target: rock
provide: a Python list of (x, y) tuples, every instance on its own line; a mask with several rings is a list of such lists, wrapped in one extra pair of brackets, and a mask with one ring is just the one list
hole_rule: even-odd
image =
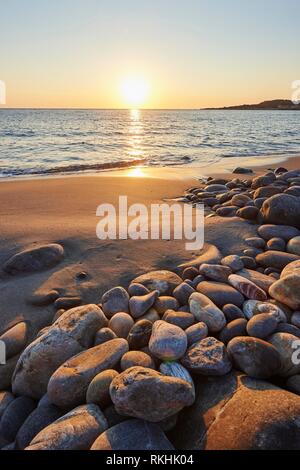
[(284, 252), (286, 248), (286, 244), (284, 240), (278, 237), (277, 237), (270, 239), (267, 243), (267, 248), (270, 250)]
[(220, 193), (227, 192), (228, 190), (228, 189), (225, 185), (219, 184), (213, 184), (208, 186), (207, 186), (203, 189), (210, 191), (212, 193)]
[(181, 362), (187, 369), (196, 374), (207, 375), (211, 376), (216, 375), (225, 375), (231, 370), (232, 366), (223, 343), (212, 337), (208, 337), (192, 345), (186, 353)]
[(5, 342), (6, 354), (6, 360), (16, 355), (22, 351), (25, 347), (27, 343), (28, 339), (28, 326), (26, 322), (20, 322), (8, 330), (0, 336), (0, 341)]
[(136, 278), (131, 283), (139, 283), (147, 287), (150, 291), (157, 290), (159, 291), (160, 295), (171, 295), (173, 291), (183, 280), (176, 274), (169, 271), (164, 270), (160, 271), (155, 271), (147, 273)]
[(1, 364), (0, 367), (0, 390), (4, 390), (12, 388), (11, 387), (11, 385), (12, 379), (16, 365), (19, 359), (19, 355), (16, 355), (6, 361), (6, 364)]
[(64, 314), (66, 310), (64, 309), (59, 309), (55, 314), (52, 321), (52, 324), (54, 324), (58, 319), (60, 317)]
[(194, 405), (180, 414), (178, 424), (171, 433), (170, 436), (176, 448), (180, 450), (257, 450), (285, 450), (298, 449), (300, 444), (299, 414), (300, 410), (300, 401), (298, 396), (269, 383), (232, 373), (222, 377), (198, 378), (196, 386), (197, 390), (196, 400)]
[(299, 339), (295, 336), (288, 333), (276, 333), (269, 338), (269, 343), (273, 345), (276, 349), (279, 354), (281, 361), (281, 367), (278, 371), (278, 375), (283, 377), (287, 377), (295, 375), (300, 373), (300, 365), (299, 354), (300, 344)]
[(229, 343), (229, 341), (235, 337), (247, 336), (247, 329), (246, 331), (247, 324), (247, 320), (244, 318), (237, 318), (226, 325), (220, 333), (219, 338), (221, 342), (225, 344)]
[(254, 178), (252, 181), (251, 189), (257, 189), (261, 187), (272, 185), (276, 178), (274, 174), (270, 174), (266, 175), (260, 176)]
[(297, 337), (298, 338), (300, 338), (300, 329), (293, 325), (286, 323), (280, 323), (277, 328), (276, 331), (276, 332), (281, 333), (288, 333), (293, 335)]
[(287, 245), (287, 251), (290, 253), (294, 254), (298, 256), (300, 256), (300, 236), (290, 239)]
[(245, 318), (245, 316), (243, 312), (240, 308), (235, 305), (231, 304), (225, 304), (222, 310), (228, 322), (231, 322), (237, 319), (241, 319)]
[(262, 225), (258, 228), (258, 232), (261, 237), (266, 240), (269, 240), (275, 237), (279, 237), (287, 241), (295, 237), (300, 236), (300, 231), (296, 228), (291, 226), (266, 224), (267, 225)]
[[(103, 412), (107, 420), (108, 424), (108, 428), (110, 428), (118, 424), (127, 420), (128, 418), (117, 413), (117, 412), (113, 404), (109, 405), (111, 406), (106, 407), (104, 411)], [(111, 403), (111, 398), (110, 401)]]
[(286, 384), (287, 389), (294, 393), (298, 395), (300, 395), (300, 375), (295, 375), (288, 378)]
[(195, 277), (193, 281), (193, 288), (196, 288), (199, 283), (205, 281), (205, 277), (201, 275), (199, 275)]
[(300, 186), (299, 186), (294, 185), (290, 187), (285, 190), (284, 193), (290, 195), (297, 197), (299, 197), (300, 195)]
[(124, 312), (120, 312), (116, 314), (110, 319), (108, 326), (118, 337), (123, 338), (127, 338), (129, 332), (134, 324), (134, 321), (130, 315)]
[(148, 345), (151, 336), (152, 330), (152, 323), (148, 320), (140, 320), (134, 324), (131, 329), (128, 335), (127, 339), (129, 346), (130, 350), (138, 350)]
[(200, 322), (191, 326), (185, 330), (187, 337), (188, 342), (188, 346), (190, 346), (195, 343), (198, 342), (207, 337), (208, 333), (208, 329), (206, 324), (204, 322)]
[(236, 215), (244, 219), (248, 220), (252, 220), (256, 219), (259, 213), (259, 209), (255, 206), (246, 206), (238, 210)]
[(177, 362), (164, 362), (166, 363), (161, 363), (160, 368), (160, 372), (164, 375), (172, 377), (176, 377), (180, 379), (184, 380), (191, 384), (194, 388), (194, 383), (192, 378), (190, 374), (187, 369)]
[(113, 402), (118, 413), (143, 419), (152, 422), (158, 422), (177, 413), (186, 406), (190, 406), (194, 400), (194, 390), (192, 385), (186, 381), (178, 378), (165, 376), (149, 368), (133, 367), (122, 373), (112, 381), (110, 388), (110, 394)]
[(119, 451), (138, 450), (175, 450), (167, 438), (159, 425), (136, 419), (132, 419), (118, 424), (110, 428), (99, 436), (92, 446), (91, 450)]
[(291, 323), (298, 328), (300, 328), (300, 311), (295, 311), (292, 316), (291, 319)]
[(239, 291), (246, 297), (253, 300), (260, 300), (262, 301), (267, 299), (267, 297), (266, 292), (259, 287), (251, 281), (250, 280), (238, 275), (234, 274), (229, 276), (228, 280), (231, 285)]
[(216, 281), (225, 282), (227, 281), (228, 277), (232, 272), (230, 268), (226, 266), (209, 264), (202, 264), (199, 269), (200, 274), (208, 278)]
[[(188, 283), (184, 282), (185, 283), (182, 283), (174, 289), (173, 294), (173, 295), (177, 300), (180, 305), (186, 305), (188, 302), (190, 295), (196, 290), (192, 287)], [(170, 309), (174, 310), (174, 307)]]
[(273, 283), (269, 290), (270, 296), (288, 306), (294, 310), (300, 309), (300, 288), (299, 290), (300, 282), (300, 274), (291, 274), (280, 279)]
[(255, 205), (258, 209), (262, 209), (261, 208), (263, 204), (263, 203), (268, 199), (264, 197), (262, 198), (258, 198), (254, 199), (254, 203)]
[(94, 346), (96, 346), (104, 343), (113, 339), (117, 338), (117, 336), (110, 328), (104, 327), (97, 331), (95, 337)]
[(283, 322), (287, 322), (287, 318), (283, 310), (277, 305), (273, 304), (269, 302), (259, 302), (254, 306), (253, 311), (253, 315), (258, 315), (264, 313), (266, 313), (272, 315), (277, 321), (277, 323)]
[(231, 205), (241, 207), (243, 207), (248, 204), (251, 200), (251, 199), (248, 195), (244, 194), (237, 194), (233, 196), (231, 200)]
[(274, 279), (272, 279), (268, 276), (259, 272), (253, 270), (247, 269), (243, 269), (239, 271), (238, 270), (237, 275), (245, 278), (252, 282), (257, 286), (264, 290), (267, 294), (269, 290), (269, 289), (274, 282)]
[(63, 309), (67, 310), (78, 306), (82, 304), (82, 299), (79, 297), (60, 297), (54, 302), (54, 306), (57, 310), (62, 309)]
[(0, 421), (1, 421), (2, 416), (8, 406), (15, 398), (10, 391), (0, 391)]
[(291, 262), (299, 260), (300, 258), (296, 255), (284, 252), (270, 250), (263, 253), (257, 255), (256, 258), (256, 262), (260, 265), (264, 267), (272, 267), (276, 269), (282, 270), (285, 267)]
[(31, 295), (29, 297), (27, 300), (28, 303), (35, 306), (46, 306), (52, 304), (59, 296), (59, 294), (57, 290), (46, 291), (43, 289), (39, 289), (36, 291)]
[(192, 314), (187, 312), (179, 311), (176, 312), (171, 310), (167, 310), (162, 318), (163, 321), (170, 323), (179, 327), (184, 330), (185, 330), (189, 327), (195, 323), (195, 318)]
[(281, 366), (281, 361), (280, 356), (275, 347), (263, 340), (252, 337), (236, 337), (230, 341), (227, 347), (227, 350), (232, 360), (235, 367), (250, 376), (259, 379), (267, 379), (277, 374)]
[(94, 377), (90, 383), (87, 390), (86, 397), (86, 401), (88, 404), (91, 403), (98, 405), (102, 409), (109, 405), (111, 402), (109, 391), (110, 384), (114, 378), (118, 376), (118, 372), (116, 370), (108, 369), (101, 372)]
[(189, 267), (184, 269), (182, 275), (182, 279), (186, 280), (187, 279), (193, 280), (198, 274), (198, 270), (194, 267)]
[(244, 300), (243, 295), (231, 286), (224, 283), (212, 282), (203, 281), (197, 285), (197, 291), (202, 294), (206, 296), (214, 303), (219, 307), (223, 308), (222, 307), (227, 304), (233, 304), (239, 307), (243, 304)]
[(24, 449), (30, 445), (30, 443), (38, 433), (58, 419), (64, 415), (63, 411), (58, 409), (56, 406), (49, 404), (49, 405), (36, 408), (27, 418), (19, 430), (16, 437), (16, 449)]
[(207, 326), (209, 331), (213, 332), (217, 332), (221, 330), (225, 326), (226, 322), (225, 317), (223, 313), (209, 298), (204, 295), (200, 293), (196, 292), (191, 295), (189, 301), (190, 311), (199, 322), (204, 322)]
[(240, 257), (236, 255), (230, 255), (225, 257), (221, 260), (221, 264), (224, 266), (226, 266), (231, 269), (231, 271), (235, 272), (240, 270), (244, 268), (244, 265)]
[(258, 254), (262, 253), (262, 250), (255, 248), (250, 248), (243, 250), (244, 257), (245, 256), (252, 258), (255, 258)]
[(23, 352), (18, 360), (12, 380), (12, 385), (13, 393), (19, 395), (23, 395), (38, 399), (42, 397), (46, 392), (49, 379), (55, 370), (68, 359), (76, 354), (80, 353), (85, 348), (90, 347), (93, 343), (96, 332), (106, 323), (106, 319), (101, 309), (95, 305), (86, 305), (66, 311), (50, 328), (46, 333), (31, 343)]
[(253, 316), (249, 321), (247, 325), (247, 331), (248, 335), (254, 337), (262, 339), (266, 338), (276, 331), (278, 325), (278, 321), (274, 315), (267, 313), (263, 313)]
[(296, 260), (296, 261), (289, 263), (283, 270), (281, 274), (281, 278), (283, 278), (291, 274), (296, 274), (300, 275), (300, 260)]
[(3, 438), (9, 442), (13, 442), (15, 439), (18, 431), (26, 419), (34, 409), (36, 405), (34, 401), (27, 397), (22, 396), (15, 399), (10, 402), (3, 412), (2, 417), (0, 423), (0, 434)]
[(31, 442), (29, 447), (25, 450), (89, 450), (97, 437), (107, 429), (107, 421), (97, 405), (89, 404), (77, 408), (70, 412), (42, 430)]
[(14, 275), (22, 273), (31, 273), (40, 271), (51, 268), (55, 266), (63, 260), (64, 256), (64, 250), (62, 246), (58, 244), (49, 244), (26, 250), (20, 252), (9, 258), (3, 266), (3, 271), (10, 275)]
[(117, 313), (122, 312), (129, 313), (129, 296), (126, 290), (122, 287), (115, 287), (104, 293), (101, 300), (103, 312), (104, 312), (106, 316), (110, 318)]
[(265, 187), (258, 188), (255, 192), (253, 197), (254, 199), (263, 198), (268, 198), (277, 194), (282, 193), (281, 188), (274, 186), (263, 186)]
[[(162, 296), (158, 297), (154, 304), (154, 307), (156, 311), (157, 311), (159, 315), (163, 315), (167, 310), (178, 310), (179, 306), (179, 304), (176, 298), (169, 296)], [(189, 289), (193, 289), (187, 284), (185, 285), (189, 287)]]
[(104, 370), (109, 369), (113, 369), (119, 362), (124, 353), (128, 351), (128, 344), (126, 340), (119, 338), (107, 342), (99, 346), (94, 347), (83, 352), (70, 359), (57, 369), (50, 379), (47, 392), (51, 402), (61, 408), (71, 408), (84, 403), (88, 387), (95, 376)]
[(157, 311), (153, 308), (151, 308), (146, 314), (139, 318), (141, 319), (138, 320), (147, 320), (151, 322), (151, 323), (155, 323), (156, 321), (160, 320), (160, 317)]
[(152, 354), (156, 357), (162, 360), (176, 360), (183, 356), (187, 348), (187, 337), (185, 333), (182, 329), (175, 325), (160, 320), (153, 324), (152, 332), (149, 343), (149, 348)]
[(236, 215), (238, 208), (237, 206), (226, 206), (228, 207), (223, 207), (219, 208), (216, 210), (216, 214), (221, 217), (233, 217)]
[(134, 296), (130, 298), (129, 302), (129, 306), (130, 312), (132, 317), (136, 319), (144, 315), (153, 305), (157, 299), (159, 295), (159, 291), (154, 291), (142, 296)]
[(266, 244), (264, 239), (259, 237), (250, 237), (245, 240), (247, 244), (248, 245), (255, 248), (260, 249), (264, 249)]
[(279, 175), (288, 171), (286, 168), (282, 167), (279, 167), (275, 169), (274, 173), (275, 175)]
[(249, 174), (253, 173), (253, 170), (248, 168), (238, 167), (236, 168), (231, 172), (234, 174)]
[(155, 364), (153, 360), (149, 355), (144, 352), (140, 351), (130, 351), (126, 353), (122, 356), (121, 363), (121, 370), (124, 371), (132, 367), (137, 366), (148, 368), (155, 369)]
[(268, 223), (275, 224), (279, 221), (286, 225), (291, 225), (289, 226), (300, 228), (300, 203), (297, 197), (285, 194), (280, 194), (273, 196), (265, 201), (261, 209), (261, 213), (264, 221)]
[(141, 284), (137, 283), (131, 283), (128, 289), (129, 296), (141, 296), (145, 295), (149, 293), (149, 291), (146, 287)]

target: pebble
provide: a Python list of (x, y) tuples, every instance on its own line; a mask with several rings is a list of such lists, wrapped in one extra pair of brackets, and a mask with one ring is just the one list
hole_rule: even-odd
[(241, 318), (245, 318), (245, 316), (243, 312), (240, 308), (235, 305), (231, 304), (225, 304), (222, 310), (228, 322)]
[(6, 356), (6, 360), (16, 355), (22, 351), (25, 347), (27, 343), (28, 337), (28, 324), (25, 322), (20, 322), (8, 330), (0, 336), (0, 341), (5, 342)]
[(134, 321), (131, 316), (127, 313), (123, 312), (119, 312), (112, 317), (109, 322), (108, 327), (110, 329), (115, 333), (117, 337), (122, 338), (127, 338), (129, 332), (134, 324)]
[(238, 271), (244, 268), (244, 264), (240, 257), (236, 255), (230, 255), (225, 257), (221, 260), (221, 264), (229, 268), (234, 272)]
[(254, 337), (262, 339), (266, 338), (270, 335), (275, 332), (278, 325), (278, 320), (274, 315), (267, 313), (262, 313), (257, 315), (256, 315), (250, 319), (247, 325), (247, 331), (248, 335)]
[(27, 418), (36, 407), (36, 403), (30, 398), (24, 396), (20, 396), (10, 402), (3, 412), (2, 417), (0, 423), (0, 436), (9, 442), (14, 442), (14, 441), (19, 430)]
[(290, 239), (287, 245), (287, 251), (290, 253), (300, 256), (300, 236)]
[(221, 217), (233, 217), (235, 216), (238, 209), (238, 207), (236, 206), (228, 206), (226, 207), (222, 207), (216, 210), (216, 214)]
[(96, 375), (90, 383), (87, 390), (86, 397), (86, 402), (89, 404), (93, 403), (97, 405), (101, 408), (107, 407), (111, 402), (109, 391), (110, 384), (114, 378), (118, 376), (118, 372), (112, 369), (108, 369), (103, 371)]
[(195, 323), (195, 317), (191, 313), (185, 312), (175, 311), (171, 310), (167, 310), (163, 316), (162, 319), (167, 322), (177, 326), (185, 330), (189, 327)]
[(239, 318), (232, 321), (226, 325), (220, 333), (219, 338), (222, 343), (226, 344), (230, 343), (228, 342), (235, 337), (247, 336), (247, 329), (246, 331), (247, 324), (247, 320), (244, 318)]
[(297, 197), (286, 194), (278, 194), (267, 199), (264, 203), (261, 209), (262, 218), (266, 223), (275, 224), (280, 221), (285, 225), (289, 225), (293, 227), (300, 228), (300, 207), (299, 200)]
[(275, 237), (279, 237), (287, 241), (295, 237), (300, 236), (300, 232), (297, 228), (290, 226), (283, 225), (265, 224), (266, 225), (262, 225), (258, 228), (258, 232), (261, 237), (265, 240), (269, 240)]
[(270, 288), (269, 292), (270, 296), (282, 303), (290, 307), (291, 309), (296, 310), (300, 309), (300, 274), (290, 274), (274, 282)]
[(145, 320), (140, 320), (135, 323), (132, 327), (128, 335), (127, 339), (129, 346), (130, 350), (139, 350), (148, 345), (151, 336), (152, 330), (152, 324), (149, 320), (143, 319)]
[[(163, 315), (167, 310), (178, 310), (179, 306), (179, 303), (177, 299), (173, 297), (169, 296), (161, 296), (159, 297), (158, 297), (154, 304), (154, 307), (156, 311), (157, 311), (159, 315)], [(187, 284), (185, 285), (189, 287), (189, 289), (193, 289)], [(179, 288), (182, 284), (178, 286)], [(173, 291), (175, 292), (177, 288)]]
[(130, 351), (126, 353), (122, 356), (121, 363), (121, 370), (124, 371), (132, 367), (137, 366), (148, 368), (155, 369), (155, 364), (153, 360), (149, 355), (144, 352), (140, 351)]
[(231, 200), (231, 204), (239, 207), (243, 207), (248, 204), (251, 200), (252, 199), (248, 196), (244, 194), (237, 194), (233, 196)]
[(255, 269), (257, 265), (255, 259), (253, 257), (247, 256), (241, 256), (240, 258), (243, 263), (245, 268), (253, 270), (254, 269)]
[(237, 211), (237, 216), (247, 220), (252, 220), (256, 219), (259, 213), (259, 209), (255, 206), (245, 206)]
[(159, 295), (159, 291), (155, 290), (155, 291), (149, 293), (142, 296), (134, 296), (130, 298), (129, 303), (129, 307), (131, 316), (135, 319), (139, 318), (145, 314), (153, 305), (157, 299)]
[(284, 252), (270, 250), (263, 253), (257, 255), (256, 258), (256, 262), (260, 265), (264, 267), (272, 267), (281, 270), (287, 266), (288, 264), (293, 262), (299, 260), (299, 257), (297, 255)]
[(187, 337), (185, 333), (182, 329), (175, 325), (173, 325), (164, 321), (160, 320), (153, 324), (152, 332), (149, 343), (149, 348), (152, 354), (159, 359), (168, 361), (171, 360), (177, 360), (183, 356), (187, 348)]
[(10, 391), (0, 391), (0, 421), (5, 410), (8, 406), (15, 398)]
[(251, 188), (254, 189), (258, 189), (258, 188), (271, 185), (275, 180), (276, 178), (274, 174), (269, 174), (267, 175), (259, 176), (254, 178), (252, 181), (252, 183)]
[(170, 271), (164, 270), (160, 271), (153, 271), (140, 276), (136, 278), (131, 282), (136, 283), (140, 283), (149, 289), (150, 291), (157, 290), (159, 291), (160, 295), (171, 295), (173, 291), (183, 280), (176, 274)]
[(156, 309), (152, 308), (146, 313), (146, 314), (139, 318), (141, 319), (138, 320), (148, 320), (152, 323), (154, 323), (159, 320), (160, 320), (160, 317)]
[(300, 276), (300, 260), (295, 260), (297, 261), (292, 262), (286, 266), (283, 270), (281, 274), (281, 278), (283, 278), (291, 274), (299, 274)]
[(128, 288), (128, 292), (131, 297), (134, 296), (141, 296), (145, 295), (149, 293), (149, 291), (144, 285), (137, 283), (132, 283)]
[(264, 187), (258, 188), (253, 195), (254, 199), (261, 198), (268, 198), (277, 194), (281, 193), (281, 189), (279, 187), (273, 186), (266, 186)]
[(206, 186), (204, 189), (211, 192), (212, 193), (218, 193), (227, 192), (228, 190), (228, 189), (225, 185), (221, 184), (213, 184)]
[[(180, 305), (186, 305), (188, 302), (190, 296), (195, 290), (192, 286), (185, 282), (183, 283), (182, 283), (174, 289), (173, 294), (173, 295)], [(170, 307), (170, 308), (174, 310), (174, 308)]]
[(12, 275), (16, 275), (22, 273), (28, 273), (37, 272), (52, 268), (62, 261), (64, 257), (64, 248), (58, 244), (49, 244), (22, 251), (9, 258), (4, 264), (2, 268), (5, 273)]
[(54, 303), (54, 307), (58, 310), (62, 309), (67, 310), (78, 306), (82, 304), (82, 299), (79, 297), (59, 297)]
[(110, 328), (104, 327), (97, 331), (95, 337), (94, 346), (96, 346), (104, 343), (110, 340), (117, 338), (117, 336), (114, 331), (113, 332)]
[(284, 252), (286, 248), (286, 243), (283, 239), (278, 237), (275, 237), (267, 241), (267, 248), (270, 250), (279, 251)]
[(84, 403), (88, 387), (95, 376), (104, 370), (109, 369), (114, 369), (119, 363), (122, 357), (128, 350), (128, 344), (126, 340), (118, 338), (87, 350), (66, 361), (62, 366), (57, 369), (50, 379), (47, 391), (50, 401), (59, 407), (65, 409), (71, 408)]
[(227, 374), (231, 370), (232, 366), (230, 361), (224, 344), (213, 337), (208, 337), (198, 342), (193, 344), (187, 351), (181, 362), (187, 369), (196, 374), (212, 376), (219, 376)]
[(198, 270), (196, 268), (192, 267), (189, 267), (184, 269), (182, 275), (182, 279), (186, 280), (187, 279), (193, 280), (198, 274)]
[(248, 269), (241, 269), (243, 270), (237, 272), (237, 275), (241, 276), (249, 280), (262, 289), (267, 293), (268, 293), (269, 289), (274, 282), (275, 281), (268, 276), (257, 271)]
[(262, 253), (262, 250), (257, 248), (250, 248), (243, 250), (243, 255), (254, 259), (258, 254)]
[(223, 313), (209, 298), (204, 295), (200, 293), (196, 292), (191, 295), (189, 301), (190, 311), (199, 322), (203, 322), (207, 325), (209, 332), (217, 332), (222, 330), (226, 323), (225, 317)]
[(239, 291), (246, 297), (249, 299), (254, 300), (260, 300), (262, 301), (267, 299), (267, 297), (266, 292), (259, 287), (251, 281), (250, 280), (238, 275), (234, 274), (229, 276), (228, 280), (231, 285)]
[(124, 415), (135, 417), (152, 422), (158, 422), (175, 414), (187, 406), (191, 406), (195, 399), (194, 388), (188, 381), (174, 377), (166, 376), (158, 372), (148, 368), (138, 367), (133, 367), (123, 372), (113, 380), (110, 386), (110, 395), (117, 412)]
[(250, 376), (259, 379), (267, 379), (277, 374), (280, 368), (281, 363), (280, 356), (275, 347), (263, 340), (251, 337), (236, 337), (230, 341), (227, 347), (227, 350), (236, 368), (241, 371)]
[(205, 281), (198, 284), (197, 289), (198, 292), (203, 294), (206, 296), (219, 307), (223, 308), (222, 307), (227, 304), (233, 304), (239, 307), (243, 304), (244, 298), (242, 294), (237, 290), (231, 286), (225, 283), (211, 282)]
[(276, 333), (269, 338), (269, 342), (275, 347), (279, 354), (281, 359), (281, 367), (279, 371), (278, 370), (278, 375), (284, 377), (289, 377), (300, 373), (299, 349), (300, 347), (299, 338), (289, 333), (279, 332), (281, 333)]
[(199, 322), (195, 324), (186, 329), (185, 332), (187, 336), (188, 343), (188, 347), (195, 343), (200, 341), (208, 336), (208, 330), (207, 325), (203, 322)]
[(298, 328), (300, 328), (300, 311), (295, 311), (292, 316), (291, 319), (291, 323)]
[(202, 264), (199, 269), (200, 274), (201, 274), (206, 277), (215, 281), (226, 282), (229, 276), (232, 272), (232, 271), (229, 267), (220, 265), (204, 264)]
[(110, 318), (114, 315), (119, 312), (123, 312), (128, 313), (129, 311), (129, 296), (126, 290), (122, 287), (115, 287), (103, 294), (101, 301), (103, 310), (106, 316)]

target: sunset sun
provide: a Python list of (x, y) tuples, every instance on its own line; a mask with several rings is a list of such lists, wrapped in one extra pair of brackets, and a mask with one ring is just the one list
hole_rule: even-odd
[(124, 104), (129, 107), (140, 107), (144, 105), (147, 101), (149, 94), (149, 84), (144, 78), (138, 77), (130, 77), (122, 80), (120, 88), (121, 94), (122, 99)]

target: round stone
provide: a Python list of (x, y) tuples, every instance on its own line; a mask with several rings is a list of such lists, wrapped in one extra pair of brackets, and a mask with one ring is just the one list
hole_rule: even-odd
[(163, 316), (163, 320), (174, 325), (176, 325), (184, 330), (185, 330), (189, 327), (195, 323), (195, 318), (191, 313), (180, 311), (167, 310)]
[(199, 322), (203, 322), (208, 326), (209, 331), (213, 332), (217, 332), (221, 330), (225, 326), (226, 322), (225, 317), (223, 313), (209, 298), (204, 295), (200, 293), (196, 292), (191, 295), (189, 301), (190, 311)]
[(262, 301), (267, 299), (267, 297), (266, 292), (253, 282), (248, 279), (238, 275), (234, 274), (229, 276), (228, 280), (230, 284), (240, 292), (246, 297), (249, 299), (254, 300), (260, 300)]
[(288, 306), (294, 310), (300, 309), (300, 274), (291, 274), (274, 282), (270, 288), (269, 292), (270, 296), (282, 303)]
[(115, 287), (106, 292), (102, 297), (101, 302), (103, 310), (106, 316), (110, 318), (115, 314), (119, 312), (124, 312), (129, 313), (129, 296), (126, 290), (122, 287)]
[(206, 278), (214, 280), (214, 281), (225, 282), (227, 281), (229, 275), (232, 274), (232, 270), (227, 266), (217, 265), (206, 264), (202, 264), (199, 269), (200, 274), (206, 277)]
[(290, 240), (287, 245), (287, 251), (290, 253), (295, 254), (299, 256), (300, 256), (300, 236), (296, 237), (295, 237)]
[(248, 335), (254, 337), (262, 339), (266, 338), (270, 335), (275, 332), (278, 325), (278, 321), (274, 315), (267, 313), (264, 313), (253, 316), (249, 321), (247, 325), (247, 331)]
[(275, 347), (279, 354), (281, 361), (281, 367), (279, 371), (278, 370), (278, 375), (285, 377), (289, 377), (300, 373), (300, 345), (299, 338), (291, 334), (287, 333), (276, 333), (270, 337), (269, 342)]
[(274, 237), (267, 242), (267, 248), (270, 250), (279, 251), (284, 252), (286, 248), (286, 243), (283, 239), (278, 237)]
[(124, 312), (120, 312), (116, 314), (110, 319), (108, 326), (119, 338), (127, 338), (129, 332), (134, 324), (134, 321), (130, 315)]
[(191, 326), (185, 330), (186, 336), (187, 334), (188, 346), (200, 341), (208, 336), (208, 330), (207, 326), (204, 322), (200, 322)]
[(238, 307), (236, 305), (230, 304), (225, 304), (222, 310), (228, 322), (241, 318), (245, 318), (243, 311)]
[(214, 304), (221, 308), (227, 304), (233, 304), (239, 307), (243, 304), (244, 298), (242, 294), (237, 290), (231, 286), (224, 283), (203, 281), (197, 285), (197, 291), (202, 294), (209, 298)]
[(153, 359), (147, 354), (141, 351), (130, 351), (126, 353), (122, 356), (121, 363), (121, 370), (123, 371), (130, 368), (131, 367), (138, 366), (148, 368), (155, 369), (155, 365)]
[(151, 321), (143, 319), (145, 320), (140, 320), (135, 323), (132, 327), (128, 335), (127, 339), (129, 346), (130, 350), (139, 350), (148, 345), (151, 336), (152, 330), (152, 325)]
[(247, 320), (243, 318), (239, 318), (235, 320), (234, 320), (227, 324), (224, 328), (220, 333), (219, 337), (220, 341), (224, 343), (225, 344), (229, 343), (229, 341), (235, 337), (247, 336), (247, 329), (246, 331), (247, 324)]
[(111, 383), (114, 378), (118, 376), (118, 372), (112, 369), (108, 369), (96, 375), (89, 385), (86, 396), (86, 403), (93, 403), (100, 406), (100, 408), (104, 408), (109, 405), (111, 401), (109, 393), (109, 388)]
[[(190, 296), (195, 290), (193, 287), (186, 282), (184, 282), (175, 288), (173, 292), (173, 295), (180, 305), (186, 305)], [(173, 306), (168, 308), (170, 308), (174, 310)]]
[(231, 370), (232, 366), (223, 343), (212, 337), (208, 337), (192, 345), (187, 351), (181, 362), (190, 371), (197, 374), (213, 376), (219, 376), (227, 374)]
[(244, 268), (244, 264), (240, 257), (236, 255), (230, 255), (225, 257), (221, 260), (221, 264), (229, 268), (234, 272), (238, 271)]
[(104, 343), (113, 339), (117, 338), (117, 335), (109, 328), (106, 327), (102, 328), (96, 332), (94, 346), (96, 346)]
[(152, 354), (156, 357), (162, 360), (177, 360), (183, 356), (187, 348), (187, 337), (185, 333), (182, 329), (175, 325), (173, 325), (162, 320), (156, 321), (153, 325), (152, 332), (149, 343), (149, 348)]
[[(155, 302), (154, 307), (156, 311), (157, 311), (159, 315), (163, 315), (167, 310), (178, 310), (179, 306), (178, 300), (174, 297), (168, 296), (159, 296)], [(186, 283), (186, 286), (194, 291), (194, 289)], [(179, 288), (182, 284), (178, 286)]]

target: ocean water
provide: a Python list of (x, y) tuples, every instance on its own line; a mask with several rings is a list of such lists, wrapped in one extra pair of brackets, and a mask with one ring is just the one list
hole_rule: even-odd
[(227, 157), (237, 157), (237, 165), (242, 165), (242, 157), (289, 154), (300, 154), (300, 112), (294, 111), (220, 111), (132, 110), (12, 110), (0, 109), (0, 177), (67, 173), (83, 171), (91, 171), (137, 165), (158, 166), (192, 165), (201, 167)]

